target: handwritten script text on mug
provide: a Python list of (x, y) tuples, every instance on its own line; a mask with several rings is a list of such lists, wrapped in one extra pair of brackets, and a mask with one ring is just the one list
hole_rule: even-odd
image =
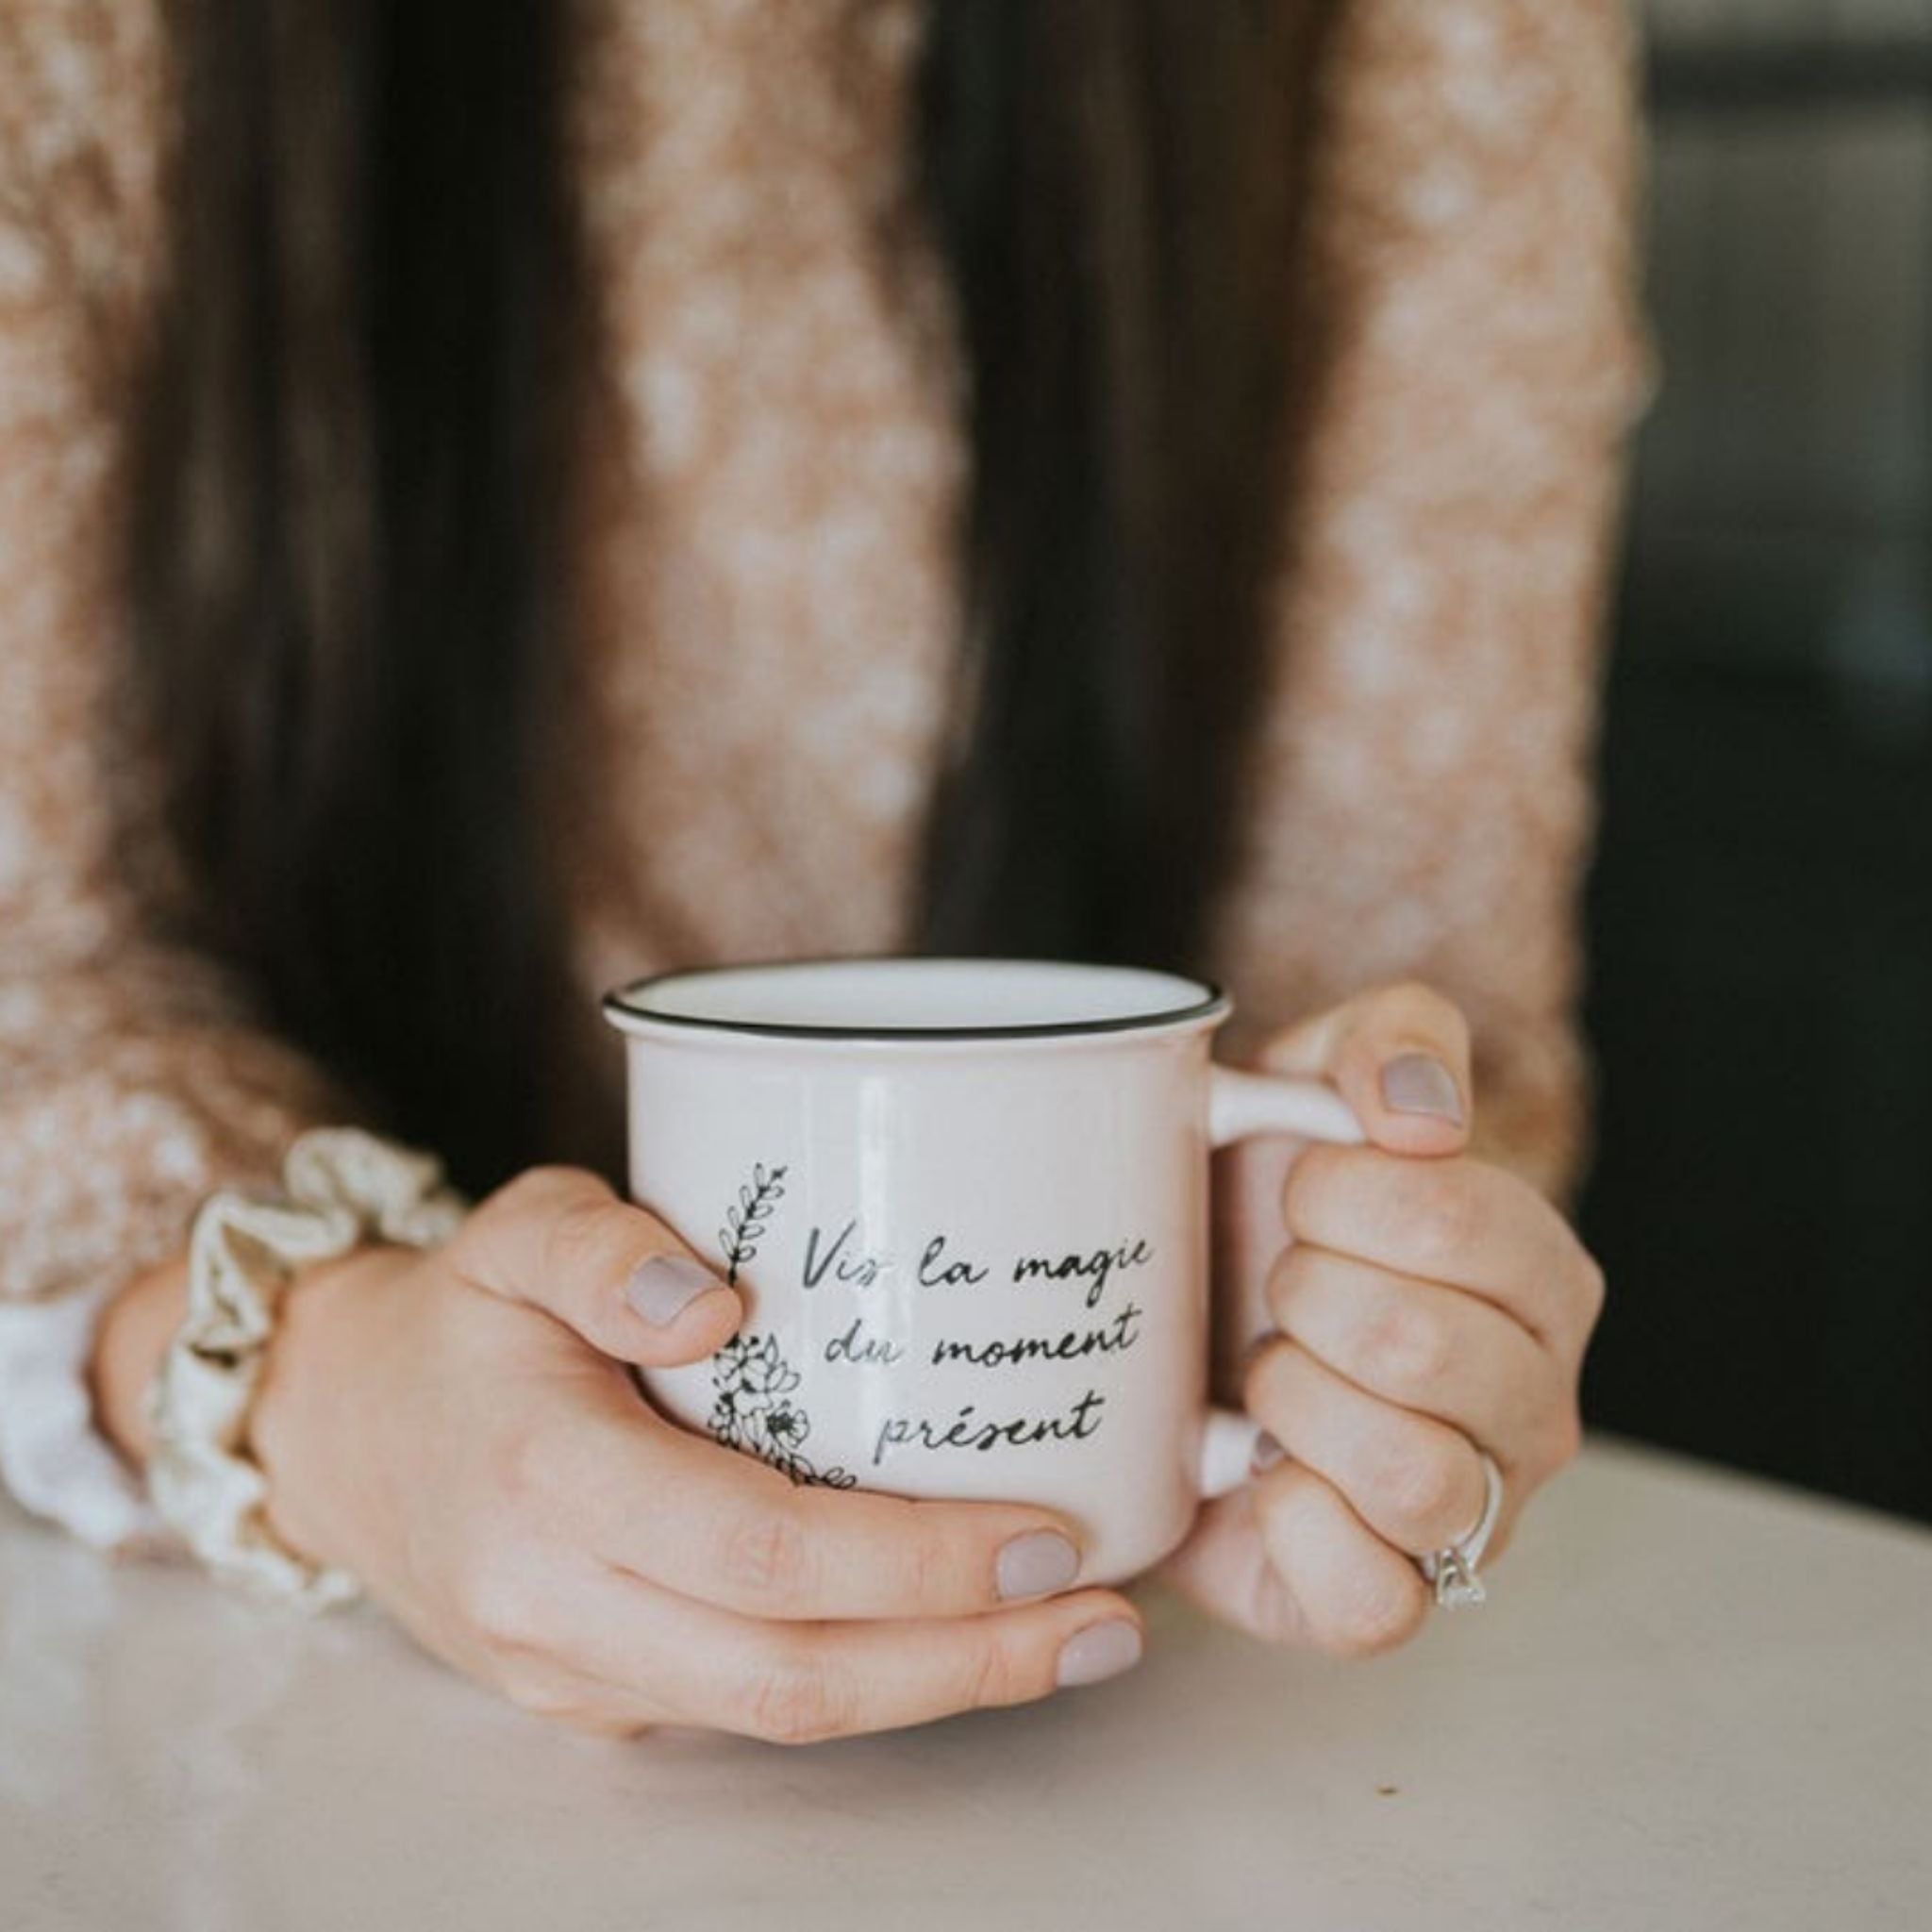
[[(1107, 1397), (1091, 1387), (1057, 1415), (989, 1419), (974, 1403), (962, 1404), (951, 1417), (887, 1416), (875, 1430), (871, 1459), (875, 1468), (900, 1448), (991, 1450), (1001, 1445), (1023, 1446), (1050, 1440), (1087, 1441), (1099, 1429)], [(969, 1340), (942, 1336), (932, 1343), (928, 1359), (936, 1366), (962, 1365), (991, 1372), (1036, 1361), (1061, 1361), (1123, 1354), (1140, 1341), (1143, 1309), (1130, 1299), (1096, 1323), (1035, 1333)], [(1013, 1285), (1073, 1286), (1085, 1311), (1094, 1312), (1118, 1276), (1152, 1263), (1155, 1250), (1145, 1238), (1131, 1238), (1097, 1248), (1011, 1257), (999, 1270)], [(809, 1293), (830, 1283), (861, 1291), (903, 1272), (894, 1258), (872, 1251), (859, 1240), (856, 1218), (831, 1230), (815, 1224), (807, 1234), (799, 1285)], [(921, 1290), (971, 1290), (994, 1276), (993, 1262), (954, 1253), (944, 1234), (934, 1234), (922, 1247), (911, 1276)], [(905, 1359), (906, 1344), (868, 1330), (862, 1312), (823, 1349), (826, 1363), (890, 1368)]]

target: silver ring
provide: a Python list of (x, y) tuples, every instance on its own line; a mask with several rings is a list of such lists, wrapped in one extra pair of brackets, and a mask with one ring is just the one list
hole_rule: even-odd
[(1499, 1468), (1488, 1452), (1478, 1451), (1484, 1473), (1486, 1491), (1483, 1507), (1477, 1522), (1464, 1536), (1444, 1548), (1419, 1559), (1422, 1575), (1433, 1586), (1437, 1607), (1451, 1609), (1480, 1606), (1487, 1601), (1487, 1590), (1476, 1570), (1493, 1534), (1503, 1500), (1503, 1483)]

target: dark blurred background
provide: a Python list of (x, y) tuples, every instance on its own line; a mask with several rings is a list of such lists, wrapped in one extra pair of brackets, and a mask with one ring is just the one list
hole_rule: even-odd
[(1604, 751), (1605, 817), (1592, 894), (1592, 1025), (1603, 1074), (1599, 1159), (1584, 1219), (1613, 1287), (1587, 1391), (1595, 1423), (1932, 1521), (1932, 0), (1647, 0), (1654, 139), (1649, 301), (1667, 381), (1641, 444)]

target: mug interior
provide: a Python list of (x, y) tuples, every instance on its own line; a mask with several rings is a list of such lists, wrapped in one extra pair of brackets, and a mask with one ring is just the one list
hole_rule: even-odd
[(1216, 988), (1184, 976), (1138, 967), (1000, 959), (869, 958), (802, 960), (680, 971), (643, 980), (611, 992), (604, 1002), (607, 1017), (623, 1031), (692, 1027), (800, 1038), (911, 1040), (1047, 1037), (1177, 1026), (1221, 1019), (1227, 1004)]

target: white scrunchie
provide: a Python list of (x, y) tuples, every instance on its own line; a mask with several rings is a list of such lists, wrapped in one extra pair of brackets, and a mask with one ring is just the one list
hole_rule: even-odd
[(197, 1213), (191, 1239), (188, 1312), (168, 1351), (147, 1400), (154, 1439), (148, 1468), (149, 1491), (159, 1512), (212, 1573), (255, 1593), (313, 1611), (349, 1601), (359, 1588), (345, 1572), (308, 1564), (282, 1544), (266, 1521), (266, 1480), (246, 1448), (249, 1419), (284, 1291), (296, 1269), (345, 1254), (367, 1238), (426, 1248), (453, 1235), (466, 1208), (432, 1158), (354, 1128), (308, 1130), (292, 1142), (284, 1164), (285, 1197), (271, 1200), (228, 1190), (211, 1195)]

